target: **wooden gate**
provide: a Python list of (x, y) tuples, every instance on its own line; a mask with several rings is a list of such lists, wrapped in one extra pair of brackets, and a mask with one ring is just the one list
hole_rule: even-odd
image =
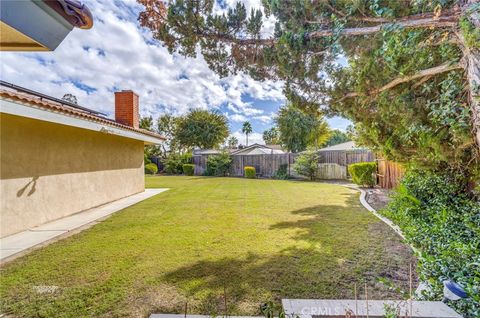
[(383, 188), (390, 189), (396, 187), (399, 183), (403, 176), (405, 172), (405, 168), (400, 164), (390, 161), (383, 159), (377, 159), (377, 172), (378, 182), (379, 186)]

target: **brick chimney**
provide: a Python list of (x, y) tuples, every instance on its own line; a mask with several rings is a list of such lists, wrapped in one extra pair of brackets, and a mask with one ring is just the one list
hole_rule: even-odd
[(115, 121), (128, 126), (136, 128), (139, 128), (139, 96), (131, 90), (123, 90), (119, 92), (115, 92)]

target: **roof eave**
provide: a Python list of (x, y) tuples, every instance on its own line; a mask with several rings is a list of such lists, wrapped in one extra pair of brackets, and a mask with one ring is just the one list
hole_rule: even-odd
[(125, 129), (117, 125), (110, 125), (105, 122), (100, 122), (80, 117), (72, 114), (68, 114), (58, 111), (49, 110), (32, 104), (2, 97), (0, 100), (0, 108), (2, 113), (24, 117), (75, 127), (99, 132), (142, 141), (147, 145), (156, 144), (160, 144), (166, 139), (161, 136), (154, 136), (154, 134), (149, 134), (141, 132), (135, 130)]

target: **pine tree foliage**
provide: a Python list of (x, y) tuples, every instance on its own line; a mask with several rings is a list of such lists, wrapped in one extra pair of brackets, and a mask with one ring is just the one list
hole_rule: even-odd
[[(480, 6), (477, 0), (428, 0), (406, 1), (388, 0), (296, 1), (262, 0), (263, 7), (248, 12), (242, 3), (220, 14), (213, 0), (178, 0), (165, 3), (152, 0), (138, 0), (146, 6), (140, 17), (141, 24), (151, 29), (155, 38), (164, 44), (169, 50), (187, 56), (203, 55), (210, 68), (222, 76), (243, 72), (258, 80), (272, 79), (285, 81), (285, 93), (290, 102), (307, 112), (319, 110), (330, 115), (343, 115), (355, 123), (357, 132), (365, 144), (383, 153), (389, 159), (412, 162), (435, 170), (461, 170), (467, 181), (478, 176), (480, 135), (480, 51), (479, 44)], [(276, 18), (274, 34), (261, 34), (264, 15)]]

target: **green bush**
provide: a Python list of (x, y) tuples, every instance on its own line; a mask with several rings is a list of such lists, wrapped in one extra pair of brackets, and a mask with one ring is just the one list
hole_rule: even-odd
[(311, 180), (314, 180), (317, 174), (318, 170), (318, 162), (319, 158), (318, 154), (314, 151), (306, 151), (297, 157), (294, 163), (293, 168), (295, 172), (299, 174), (307, 177)]
[(183, 172), (183, 165), (186, 164), (190, 164), (192, 161), (192, 155), (189, 153), (184, 154), (174, 153), (170, 153), (167, 158), (163, 161), (164, 167), (165, 172), (169, 174), (182, 174)]
[(152, 163), (152, 161), (148, 158), (147, 154), (144, 154), (144, 163), (147, 164)]
[(283, 180), (285, 180), (289, 178), (288, 171), (288, 164), (281, 164), (277, 171), (275, 173), (273, 177), (276, 179)]
[(145, 165), (145, 174), (149, 174), (154, 175), (158, 172), (158, 168), (156, 164), (153, 163), (149, 163)]
[(254, 179), (256, 176), (256, 171), (255, 167), (249, 166), (245, 166), (244, 169), (244, 174), (246, 178)]
[(362, 163), (357, 163), (349, 165), (348, 168), (349, 173), (351, 176), (354, 183), (361, 186), (373, 187), (376, 183), (376, 178), (377, 164), (374, 162), (360, 162)]
[(194, 175), (194, 170), (195, 166), (192, 164), (183, 164), (183, 173), (188, 176), (190, 176)]
[(230, 154), (226, 152), (221, 153), (216, 155), (209, 156), (207, 160), (207, 166), (204, 175), (211, 176), (226, 176), (230, 169), (232, 161)]
[(381, 213), (400, 226), (408, 241), (419, 250), (418, 257), (418, 272), (421, 280), (428, 283), (432, 291), (424, 294), (422, 298), (429, 300), (437, 300), (442, 298), (443, 292), (442, 282), (447, 279), (452, 279), (462, 285), (468, 293), (468, 297), (448, 304), (468, 318), (480, 317), (480, 203), (463, 192), (464, 187), (455, 176), (445, 174), (434, 174), (430, 172), (413, 170), (407, 172), (390, 203)]

